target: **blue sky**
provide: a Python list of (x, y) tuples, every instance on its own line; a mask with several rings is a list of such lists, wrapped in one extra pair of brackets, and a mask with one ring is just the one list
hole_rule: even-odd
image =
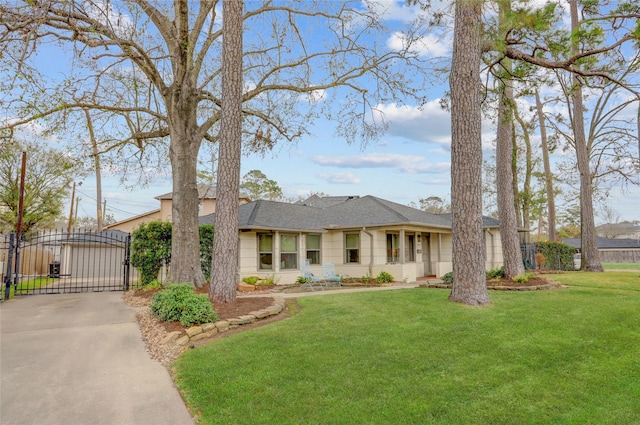
[[(357, 143), (350, 145), (343, 139), (335, 135), (335, 123), (321, 118), (310, 126), (310, 134), (291, 146), (281, 144), (264, 157), (253, 155), (242, 159), (241, 177), (251, 170), (258, 169), (278, 183), (287, 197), (304, 196), (312, 192), (321, 192), (331, 195), (371, 195), (405, 204), (432, 196), (450, 199), (450, 115), (440, 107), (439, 100), (447, 88), (445, 84), (437, 84), (427, 94), (427, 103), (421, 107), (415, 105), (377, 104), (389, 122), (389, 129), (376, 140), (364, 146)], [(146, 187), (129, 190), (118, 183), (122, 176), (103, 171), (103, 196), (106, 200), (108, 213), (120, 220), (160, 207), (154, 197), (172, 191), (170, 173), (161, 173)], [(640, 220), (640, 188), (632, 187), (626, 194), (615, 189), (606, 201), (619, 215), (620, 220)], [(451, 35), (445, 31), (428, 35), (418, 47), (424, 57), (446, 56), (450, 53)], [(96, 181), (89, 175), (77, 189), (80, 200), (78, 211), (79, 216), (95, 216)], [(408, 6), (406, 1), (386, 0), (382, 2), (388, 20), (406, 24), (414, 19), (419, 10)], [(492, 152), (491, 143), (496, 132), (488, 121), (483, 127), (486, 160), (490, 160)], [(50, 60), (50, 52), (42, 54), (42, 59), (53, 72), (61, 71), (64, 65), (60, 60)], [(382, 41), (392, 48), (402, 42), (402, 34), (393, 31)], [(210, 156), (204, 148), (200, 156), (204, 160)], [(539, 136), (535, 134), (532, 141), (539, 146)]]

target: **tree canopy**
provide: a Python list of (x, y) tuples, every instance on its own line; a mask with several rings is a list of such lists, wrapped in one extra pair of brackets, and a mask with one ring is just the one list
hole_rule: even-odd
[[(172, 249), (174, 260), (170, 278), (177, 282), (204, 283), (197, 262), (197, 157), (202, 143), (219, 141), (221, 110), (221, 50), (220, 1), (175, 0), (172, 5), (144, 0), (125, 2), (45, 0), (0, 5), (3, 22), (0, 39), (3, 50), (0, 67), (9, 77), (0, 82), (5, 107), (14, 115), (4, 126), (5, 133), (35, 121), (46, 123), (49, 131), (71, 129), (78, 115), (90, 111), (100, 154), (115, 156), (114, 162), (124, 174), (132, 164), (146, 170), (169, 156), (173, 183), (173, 217), (176, 229)], [(321, 114), (338, 119), (338, 132), (348, 140), (368, 140), (378, 134), (385, 125), (372, 111), (376, 104), (422, 98), (422, 85), (428, 81), (425, 68), (412, 66), (421, 60), (413, 48), (419, 29), (411, 31), (400, 49), (374, 42), (376, 34), (388, 34), (376, 11), (359, 2), (258, 2), (245, 4), (242, 17), (244, 36), (242, 109), (244, 150), (265, 153), (281, 141), (294, 142), (309, 132), (309, 122)], [(59, 73), (49, 73), (37, 68), (37, 55), (44, 47), (70, 59)], [(340, 99), (343, 107), (338, 117), (332, 117), (326, 105), (333, 99)]]
[(0, 152), (0, 231), (5, 232), (15, 230), (18, 221), (22, 152), (27, 152), (26, 161), (22, 231), (27, 232), (36, 229), (49, 228), (55, 225), (56, 220), (64, 216), (63, 208), (70, 191), (71, 182), (83, 173), (80, 164), (67, 154), (56, 149), (48, 148), (41, 143), (29, 142), (19, 142), (15, 140), (4, 143)]

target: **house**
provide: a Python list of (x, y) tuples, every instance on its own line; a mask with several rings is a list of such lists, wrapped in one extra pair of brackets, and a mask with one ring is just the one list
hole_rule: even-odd
[[(154, 198), (160, 201), (160, 208), (118, 222), (104, 227), (107, 229), (119, 230), (130, 233), (142, 224), (154, 221), (162, 221), (167, 222), (172, 220), (172, 209), (173, 191)], [(199, 206), (199, 216), (207, 215), (215, 212), (216, 204), (216, 187), (203, 184), (198, 184), (198, 192), (200, 201)], [(240, 194), (239, 200), (240, 204), (250, 202), (250, 198), (244, 194)]]
[(624, 221), (619, 223), (607, 223), (596, 227), (597, 235), (605, 238), (618, 239), (640, 239), (640, 221)]
[[(252, 276), (264, 277), (273, 276), (278, 284), (293, 284), (301, 274), (301, 266), (308, 259), (313, 273), (320, 275), (323, 263), (333, 263), (338, 273), (346, 277), (376, 276), (382, 271), (388, 272), (398, 281), (414, 281), (423, 276), (441, 276), (452, 270), (452, 254), (451, 215), (434, 214), (372, 196), (317, 197), (313, 196), (305, 201), (294, 204), (261, 200), (244, 204), (239, 207), (239, 273), (241, 277)], [(485, 268), (492, 269), (502, 265), (502, 254), (498, 221), (484, 217), (484, 229), (487, 259)], [(200, 224), (214, 224), (215, 214), (200, 217)]]
[[(640, 263), (640, 239), (632, 239), (628, 238), (622, 239), (613, 239), (601, 237), (597, 237), (597, 246), (600, 261), (605, 263), (609, 262), (618, 263)], [(581, 249), (581, 238), (565, 238), (562, 242), (576, 248), (579, 252)]]

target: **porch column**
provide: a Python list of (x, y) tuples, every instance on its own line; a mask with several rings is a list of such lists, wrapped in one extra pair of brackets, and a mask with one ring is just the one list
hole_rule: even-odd
[(406, 263), (405, 262), (405, 231), (404, 229), (400, 230), (399, 241), (399, 262), (402, 264)]

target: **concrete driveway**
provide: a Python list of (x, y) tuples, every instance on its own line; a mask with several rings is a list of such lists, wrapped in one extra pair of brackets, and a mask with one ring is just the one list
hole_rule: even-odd
[(54, 295), (39, 295), (23, 296), (0, 304), (0, 370), (1, 374), (0, 409), (0, 423), (4, 425), (14, 424), (61, 425), (79, 424), (140, 425), (191, 425), (195, 423), (185, 406), (168, 372), (161, 364), (150, 359), (145, 349), (135, 317), (135, 311), (123, 303), (121, 292)]

